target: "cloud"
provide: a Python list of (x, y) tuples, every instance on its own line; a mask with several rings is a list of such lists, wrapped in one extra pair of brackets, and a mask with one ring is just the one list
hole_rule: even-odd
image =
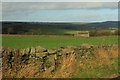
[[(51, 19), (55, 20), (55, 21), (59, 20), (59, 17), (64, 19), (61, 20), (65, 20), (68, 21), (72, 19), (77, 20), (77, 19), (79, 16), (75, 17), (73, 17), (76, 16), (76, 15), (77, 14), (72, 14), (73, 13), (71, 12), (68, 13), (72, 13), (70, 15), (66, 14), (65, 13), (66, 11), (67, 13), (66, 9), (67, 10), (73, 9), (71, 10), (76, 9), (74, 10), (78, 9), (83, 10), (82, 12), (78, 12), (81, 13), (81, 19), (84, 20), (86, 19), (86, 21), (89, 20), (97, 19), (96, 15), (97, 16), (98, 14), (102, 13), (101, 9), (110, 9), (112, 11), (116, 10), (118, 7), (118, 3), (116, 2), (3, 2), (2, 4), (2, 8), (3, 16), (2, 14), (3, 20), (26, 20), (30, 19), (33, 20), (37, 20), (38, 18), (44, 21), (45, 20), (53, 20)], [(55, 14), (54, 12), (50, 14), (49, 12), (53, 10), (55, 11), (59, 10), (60, 11), (65, 10), (63, 14), (64, 14), (67, 16), (55, 16), (54, 14)], [(42, 14), (42, 10), (47, 10), (49, 14), (46, 15), (49, 16), (47, 18), (44, 11)], [(37, 15), (30, 15), (33, 14), (37, 13), (37, 11), (40, 11), (37, 17), (35, 16)], [(95, 13), (93, 16), (92, 13), (88, 13), (89, 11), (90, 10), (94, 13)], [(102, 16), (106, 16), (107, 15), (103, 15), (99, 16), (101, 18), (101, 17)], [(51, 17), (49, 17), (51, 14), (52, 16), (52, 14), (54, 15)], [(102, 19), (97, 18), (98, 20), (102, 20)], [(88, 12), (84, 12), (85, 9)], [(106, 19), (110, 17), (108, 17), (103, 18)], [(103, 11), (103, 13), (105, 12), (107, 11)], [(82, 13), (84, 14), (86, 15), (82, 15)], [(87, 14), (91, 14), (91, 15), (87, 15)], [(71, 18), (66, 17), (68, 16)], [(111, 15), (111, 16), (115, 17), (112, 15)], [(52, 19), (54, 18), (55, 18), (57, 19)], [(41, 15), (43, 16), (38, 16)], [(94, 17), (89, 17), (92, 16)], [(115, 18), (110, 18), (113, 19)], [(109, 13), (111, 13), (110, 11)], [(94, 16), (95, 14), (96, 16)], [(96, 12), (97, 11), (99, 12)], [(60, 13), (61, 15), (61, 12)], [(73, 16), (72, 15), (73, 15), (75, 15)], [(54, 16), (56, 17), (53, 17)], [(94, 19), (91, 19), (92, 18)]]
[(7, 11), (20, 10), (33, 10), (48, 9), (96, 9), (103, 8), (116, 9), (118, 7), (118, 3), (116, 2), (3, 2), (3, 6), (1, 7), (3, 7), (3, 11)]
[(120, 0), (2, 0), (2, 2), (118, 2)]

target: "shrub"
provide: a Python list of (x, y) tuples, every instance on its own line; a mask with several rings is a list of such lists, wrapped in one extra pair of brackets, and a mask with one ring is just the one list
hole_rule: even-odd
[(90, 36), (107, 36), (114, 35), (113, 32), (112, 32), (108, 30), (100, 30), (96, 31), (90, 31)]

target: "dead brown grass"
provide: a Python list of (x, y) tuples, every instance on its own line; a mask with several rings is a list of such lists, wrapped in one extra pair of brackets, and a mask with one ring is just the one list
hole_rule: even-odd
[[(111, 66), (114, 62), (113, 62), (109, 59), (112, 58), (118, 57), (118, 48), (114, 49), (110, 48), (112, 49), (106, 50), (102, 48), (100, 49), (99, 49), (96, 51), (95, 58), (96, 56), (95, 60), (97, 63), (96, 62), (97, 65), (95, 66), (103, 67), (105, 64), (109, 69)], [(92, 61), (91, 60), (91, 62), (92, 62)]]
[[(22, 78), (25, 77), (25, 78), (32, 78), (35, 77), (35, 75), (37, 75), (40, 76), (40, 71), (39, 68), (33, 64), (29, 64), (24, 66), (20, 71), (19, 70), (16, 76), (17, 78)], [(36, 77), (37, 77), (37, 76)]]
[(53, 66), (49, 68), (42, 74), (42, 78), (52, 78), (52, 76), (51, 72), (54, 68), (54, 66)]
[(118, 57), (118, 49), (112, 49), (112, 48), (108, 50), (106, 50), (102, 48), (101, 48), (97, 50), (96, 51), (95, 57), (101, 59), (99, 58), (103, 58), (107, 59), (111, 57)]
[(79, 64), (79, 68), (89, 68), (87, 69), (92, 68), (99, 67), (104, 68), (105, 64), (109, 69), (114, 62), (111, 61), (110, 58), (118, 57), (118, 49), (117, 48), (115, 49), (111, 49), (108, 51), (102, 48), (101, 48), (96, 50), (96, 54), (94, 55), (95, 57), (91, 59), (85, 59), (87, 60), (83, 59), (84, 60), (81, 59)]
[(75, 72), (77, 68), (77, 63), (75, 57), (75, 56), (76, 55), (72, 54), (68, 57), (63, 59), (62, 64), (62, 65), (59, 70), (55, 73), (54, 78), (62, 78), (60, 77), (65, 78), (66, 78), (73, 74)]

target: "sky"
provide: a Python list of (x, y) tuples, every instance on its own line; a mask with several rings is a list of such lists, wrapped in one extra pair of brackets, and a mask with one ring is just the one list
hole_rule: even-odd
[(3, 2), (2, 5), (2, 20), (5, 21), (20, 21), (37, 22), (95, 22), (112, 21), (117, 21), (118, 19), (118, 2)]
[(119, 2), (119, 0), (0, 0), (3, 2)]

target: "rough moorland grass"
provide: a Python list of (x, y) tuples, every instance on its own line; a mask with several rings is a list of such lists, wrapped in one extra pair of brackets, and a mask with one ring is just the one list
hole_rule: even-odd
[(3, 36), (2, 39), (2, 46), (6, 47), (17, 48), (26, 48), (31, 47), (42, 46), (48, 49), (55, 48), (63, 46), (78, 46), (82, 44), (82, 43), (86, 43), (95, 44), (93, 45), (98, 44), (107, 44), (118, 43), (118, 37), (102, 37), (98, 38), (100, 37), (96, 38), (81, 38), (65, 37), (42, 37), (26, 36), (20, 36), (22, 37), (18, 36), (20, 37), (16, 36)]
[[(118, 49), (114, 50), (114, 49), (109, 50), (111, 51), (107, 51), (104, 49), (100, 49), (96, 50), (96, 53), (92, 56), (82, 57), (78, 59), (76, 59), (76, 55), (74, 54), (72, 54), (67, 57), (63, 58), (63, 60), (60, 67), (58, 67), (60, 68), (56, 70), (54, 74), (52, 74), (52, 78), (114, 78), (118, 76), (119, 75), (118, 66), (119, 61), (118, 58), (119, 60), (118, 53)], [(43, 78), (51, 78), (50, 69), (52, 68), (48, 68), (45, 72)]]
[(115, 49), (112, 49), (109, 51), (106, 50), (102, 48), (103, 49), (97, 49), (95, 54), (92, 56), (82, 57), (78, 59), (74, 58), (77, 57), (73, 54), (68, 57), (64, 59), (63, 60), (61, 68), (59, 69), (54, 77), (57, 78), (59, 77), (60, 79), (60, 77), (67, 78), (65, 77), (70, 78), (114, 78), (116, 75), (116, 78), (119, 74), (118, 75), (119, 71), (118, 72), (119, 68), (118, 70), (119, 63), (119, 59), (120, 59), (118, 56), (118, 49), (114, 50)]
[[(90, 60), (90, 62), (88, 59), (88, 61), (89, 63), (80, 68), (77, 72), (77, 76), (76, 74), (75, 78), (99, 78), (104, 77), (102, 78), (111, 77), (111, 75), (116, 74), (118, 74), (118, 58), (110, 59), (112, 58), (108, 59), (108, 61), (102, 60), (100, 62), (99, 58), (98, 60), (95, 60), (96, 65), (95, 63), (94, 65), (90, 63), (94, 62), (92, 61), (94, 60)], [(109, 61), (111, 64), (104, 64), (107, 63)], [(99, 63), (96, 63), (97, 62)]]

